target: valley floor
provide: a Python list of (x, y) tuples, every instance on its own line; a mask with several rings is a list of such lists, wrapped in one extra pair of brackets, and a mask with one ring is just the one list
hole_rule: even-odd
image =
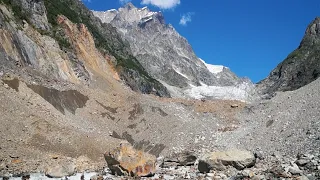
[[(297, 154), (302, 153), (319, 157), (320, 141), (320, 119), (319, 91), (320, 79), (293, 92), (278, 93), (272, 100), (262, 100), (248, 104), (238, 101), (228, 101), (224, 100), (206, 101), (160, 98), (148, 95), (141, 95), (126, 88), (116, 89), (109, 87), (109, 91), (102, 90), (97, 87), (80, 87), (67, 83), (63, 85), (52, 82), (41, 83), (36, 91), (30, 84), (36, 83), (24, 78), (19, 78), (14, 75), (3, 75), (0, 87), (1, 111), (0, 142), (0, 176), (6, 176), (12, 174), (18, 175), (34, 172), (47, 172), (51, 169), (62, 164), (72, 167), (77, 172), (85, 172), (102, 171), (106, 166), (103, 154), (118, 146), (123, 140), (127, 141), (136, 148), (144, 150), (158, 157), (165, 157), (188, 150), (199, 157), (209, 152), (233, 149), (242, 149), (261, 153), (268, 160), (266, 164), (271, 166), (273, 161), (278, 161), (289, 166)], [(76, 102), (72, 95), (67, 96), (63, 94), (71, 90), (75, 90), (74, 94), (82, 94), (82, 102)], [(272, 168), (263, 166), (259, 169), (264, 169)], [(316, 168), (319, 162), (313, 164)], [(84, 102), (85, 106), (81, 106)]]

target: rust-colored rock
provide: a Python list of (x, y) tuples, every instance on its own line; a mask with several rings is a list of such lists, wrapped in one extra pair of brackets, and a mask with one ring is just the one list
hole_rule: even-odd
[(150, 176), (154, 175), (154, 174), (156, 170), (156, 157), (150, 154), (144, 152), (142, 151), (136, 150), (128, 143), (126, 142), (119, 145), (121, 146), (109, 152), (105, 153), (105, 155), (104, 155), (109, 167), (113, 174), (131, 176), (136, 176), (141, 177)]

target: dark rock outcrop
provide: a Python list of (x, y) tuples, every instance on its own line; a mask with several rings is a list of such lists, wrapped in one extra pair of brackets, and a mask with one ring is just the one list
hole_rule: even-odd
[(258, 83), (258, 86), (263, 94), (271, 94), (277, 91), (288, 91), (295, 90), (301, 87), (306, 85), (315, 80), (320, 76), (320, 18), (316, 18), (308, 27), (302, 40), (298, 48), (294, 51), (282, 62), (273, 70), (267, 78)]

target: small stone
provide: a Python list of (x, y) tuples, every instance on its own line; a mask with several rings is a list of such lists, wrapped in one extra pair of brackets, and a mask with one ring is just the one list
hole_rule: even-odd
[(304, 166), (311, 161), (307, 159), (300, 159), (295, 162), (298, 166)]
[(309, 180), (309, 178), (305, 176), (301, 176), (296, 179), (298, 180)]
[(216, 175), (213, 173), (207, 173), (206, 176), (209, 177), (214, 177)]
[(315, 166), (319, 165), (318, 161), (314, 160), (311, 160), (311, 161)]
[(99, 175), (95, 175), (91, 177), (90, 176), (90, 180), (103, 180), (103, 176)]
[(233, 104), (232, 103), (231, 108), (236, 108), (240, 106), (237, 104)]
[(320, 166), (317, 166), (317, 169), (320, 170)]
[(51, 158), (54, 159), (58, 159), (59, 157), (59, 155), (51, 155)]
[(291, 174), (296, 175), (301, 175), (302, 173), (302, 171), (297, 167), (289, 167), (289, 170), (288, 170)]
[(249, 175), (251, 171), (247, 169), (246, 169), (242, 171), (241, 174), (246, 177), (249, 177)]
[(22, 180), (29, 180), (30, 179), (30, 175), (29, 174), (27, 175), (23, 175), (21, 179)]
[(263, 152), (261, 151), (256, 151), (254, 154), (257, 159), (263, 160), (264, 159)]
[(263, 175), (256, 175), (250, 178), (252, 180), (263, 180), (268, 179)]
[(174, 176), (165, 174), (163, 175), (163, 179), (168, 180), (174, 180), (176, 178)]

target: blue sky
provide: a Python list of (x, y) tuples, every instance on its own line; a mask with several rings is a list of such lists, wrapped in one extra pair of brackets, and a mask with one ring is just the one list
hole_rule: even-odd
[[(274, 67), (287, 57), (288, 54), (298, 47), (307, 26), (315, 17), (320, 16), (320, 0), (213, 0), (132, 0), (131, 2), (138, 7), (148, 6), (152, 11), (163, 11), (166, 22), (172, 24), (178, 32), (188, 40), (198, 57), (204, 59), (207, 63), (214, 64), (221, 64), (230, 67), (233, 72), (242, 77), (248, 77), (254, 82), (261, 80), (267, 76)], [(117, 9), (130, 0), (83, 0), (87, 7), (94, 10), (100, 10)]]

